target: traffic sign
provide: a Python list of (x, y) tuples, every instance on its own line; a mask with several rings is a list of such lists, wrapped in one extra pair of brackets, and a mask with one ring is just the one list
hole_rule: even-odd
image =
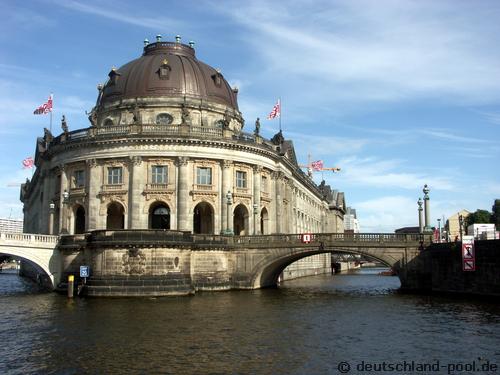
[(85, 278), (89, 277), (90, 272), (89, 267), (90, 266), (80, 266), (80, 277)]
[(463, 271), (475, 271), (475, 261), (473, 260), (464, 260), (463, 263)]
[(301, 234), (301, 241), (304, 243), (310, 243), (312, 240), (312, 235), (309, 233), (303, 233), (305, 234)]

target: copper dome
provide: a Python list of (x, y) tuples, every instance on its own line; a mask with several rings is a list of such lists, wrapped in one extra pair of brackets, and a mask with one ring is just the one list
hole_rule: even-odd
[(153, 97), (195, 98), (228, 106), (237, 110), (237, 91), (231, 88), (220, 72), (198, 60), (195, 55), (195, 51), (192, 47), (179, 43), (165, 42), (148, 43), (144, 48), (144, 52), (141, 57), (130, 62), (117, 69), (113, 68), (109, 74), (110, 78), (102, 90), (98, 105), (102, 105), (115, 102), (122, 99)]

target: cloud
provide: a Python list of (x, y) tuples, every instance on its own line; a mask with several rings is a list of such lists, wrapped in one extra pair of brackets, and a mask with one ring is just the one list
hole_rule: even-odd
[[(266, 81), (272, 74), (273, 81), (284, 87), (296, 85), (300, 80), (304, 94), (310, 90), (324, 93), (324, 101), (331, 101), (334, 97), (339, 103), (370, 101), (397, 101), (422, 98), (433, 98), (443, 101), (475, 103), (491, 102), (500, 99), (500, 54), (496, 48), (496, 36), (500, 31), (497, 16), (500, 7), (493, 2), (487, 7), (479, 8), (465, 3), (443, 2), (386, 1), (382, 2), (360, 1), (315, 2), (305, 1), (295, 1), (284, 4), (273, 3), (273, 12), (268, 11), (268, 2), (251, 1), (237, 6), (215, 5), (216, 9), (230, 17), (248, 30), (245, 41), (251, 45), (266, 65), (261, 78)], [(301, 100), (309, 100), (304, 95)]]
[(456, 190), (457, 188), (451, 179), (445, 176), (437, 177), (423, 173), (418, 173), (398, 172), (399, 169), (404, 169), (403, 160), (394, 159), (390, 160), (383, 160), (373, 157), (360, 158), (356, 157), (348, 157), (340, 160), (339, 164), (342, 168), (342, 181), (347, 184), (367, 187), (386, 188), (413, 189), (417, 186), (427, 184), (439, 190)]
[(123, 10), (124, 8), (122, 3), (117, 4), (113, 7), (103, 7), (101, 2), (99, 5), (93, 5), (86, 2), (84, 3), (76, 1), (66, 0), (55, 0), (57, 5), (71, 10), (92, 15), (109, 19), (119, 22), (133, 25), (155, 30), (161, 30), (166, 28), (170, 29), (180, 28), (183, 24), (178, 20), (162, 16), (154, 17), (148, 17), (142, 16), (134, 11), (127, 12), (119, 11), (118, 9)]

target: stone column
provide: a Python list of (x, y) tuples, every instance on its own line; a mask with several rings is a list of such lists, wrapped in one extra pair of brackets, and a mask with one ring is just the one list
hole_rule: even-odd
[(96, 196), (99, 194), (101, 187), (101, 180), (100, 176), (101, 168), (98, 167), (97, 160), (93, 158), (94, 159), (88, 159), (86, 163), (87, 165), (87, 169), (86, 173), (87, 179), (86, 183), (87, 187), (88, 197), (88, 202), (86, 212), (86, 230), (88, 231), (100, 229), (106, 229), (104, 228), (99, 228), (99, 221), (100, 211), (99, 213), (100, 203), (99, 198)]
[(143, 209), (143, 198), (142, 193), (144, 189), (144, 181), (142, 170), (142, 158), (139, 156), (130, 156), (129, 171), (128, 205), (129, 203), (128, 212), (128, 229), (147, 229), (143, 227), (141, 218)]
[(427, 185), (428, 184), (425, 184), (423, 189), (424, 195), (424, 208), (425, 222), (425, 226), (424, 231), (426, 232), (431, 231), (430, 220), (430, 212), (429, 201), (430, 199), (428, 194), (430, 190), (429, 189)]
[(177, 229), (188, 231), (192, 226), (189, 222), (189, 192), (190, 182), (188, 178), (188, 165), (189, 157), (178, 157), (177, 161), (178, 175), (177, 198)]
[(273, 178), (275, 189), (275, 205), (276, 209), (275, 214), (275, 223), (276, 233), (282, 233), (283, 227), (282, 223), (283, 189), (283, 173), (279, 171), (273, 172)]
[(51, 218), (50, 211), (51, 195), (50, 182), (51, 184), (50, 173), (48, 169), (47, 169), (42, 172), (40, 177), (43, 181), (43, 197), (41, 205), (42, 205), (40, 212), (41, 212), (40, 219), (41, 221), (39, 227), (42, 231), (42, 233), (46, 233), (50, 234), (51, 229), (51, 220), (53, 220), (53, 214)]
[(419, 198), (418, 202), (417, 200), (418, 208), (419, 227), (419, 233), (423, 233), (424, 226), (423, 221), (423, 210), (422, 206), (423, 202), (421, 198)]
[(253, 203), (257, 208), (257, 213), (253, 214), (254, 208), (252, 204), (252, 215), (254, 223), (253, 222), (254, 227), (254, 231), (252, 233), (256, 234), (260, 234), (260, 222), (261, 200), (261, 177), (262, 167), (257, 165), (253, 166)]
[(60, 233), (68, 233), (69, 225), (68, 221), (69, 205), (69, 201), (64, 199), (65, 193), (69, 194), (68, 181), (67, 176), (66, 169), (65, 165), (60, 165), (59, 168), (61, 172), (60, 189), (60, 204), (59, 223)]
[(226, 196), (228, 192), (233, 190), (232, 185), (232, 162), (227, 160), (223, 160), (221, 165), (222, 171), (222, 180), (220, 193), (221, 205), (221, 233), (226, 233), (228, 229), (232, 230), (232, 220), (229, 220), (229, 228), (227, 224), (228, 223), (227, 216), (228, 216), (227, 209), (228, 208)]

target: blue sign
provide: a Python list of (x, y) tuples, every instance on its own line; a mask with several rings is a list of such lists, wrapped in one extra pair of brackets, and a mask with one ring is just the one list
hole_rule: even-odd
[(80, 277), (85, 278), (89, 277), (90, 272), (89, 267), (90, 266), (80, 266)]

